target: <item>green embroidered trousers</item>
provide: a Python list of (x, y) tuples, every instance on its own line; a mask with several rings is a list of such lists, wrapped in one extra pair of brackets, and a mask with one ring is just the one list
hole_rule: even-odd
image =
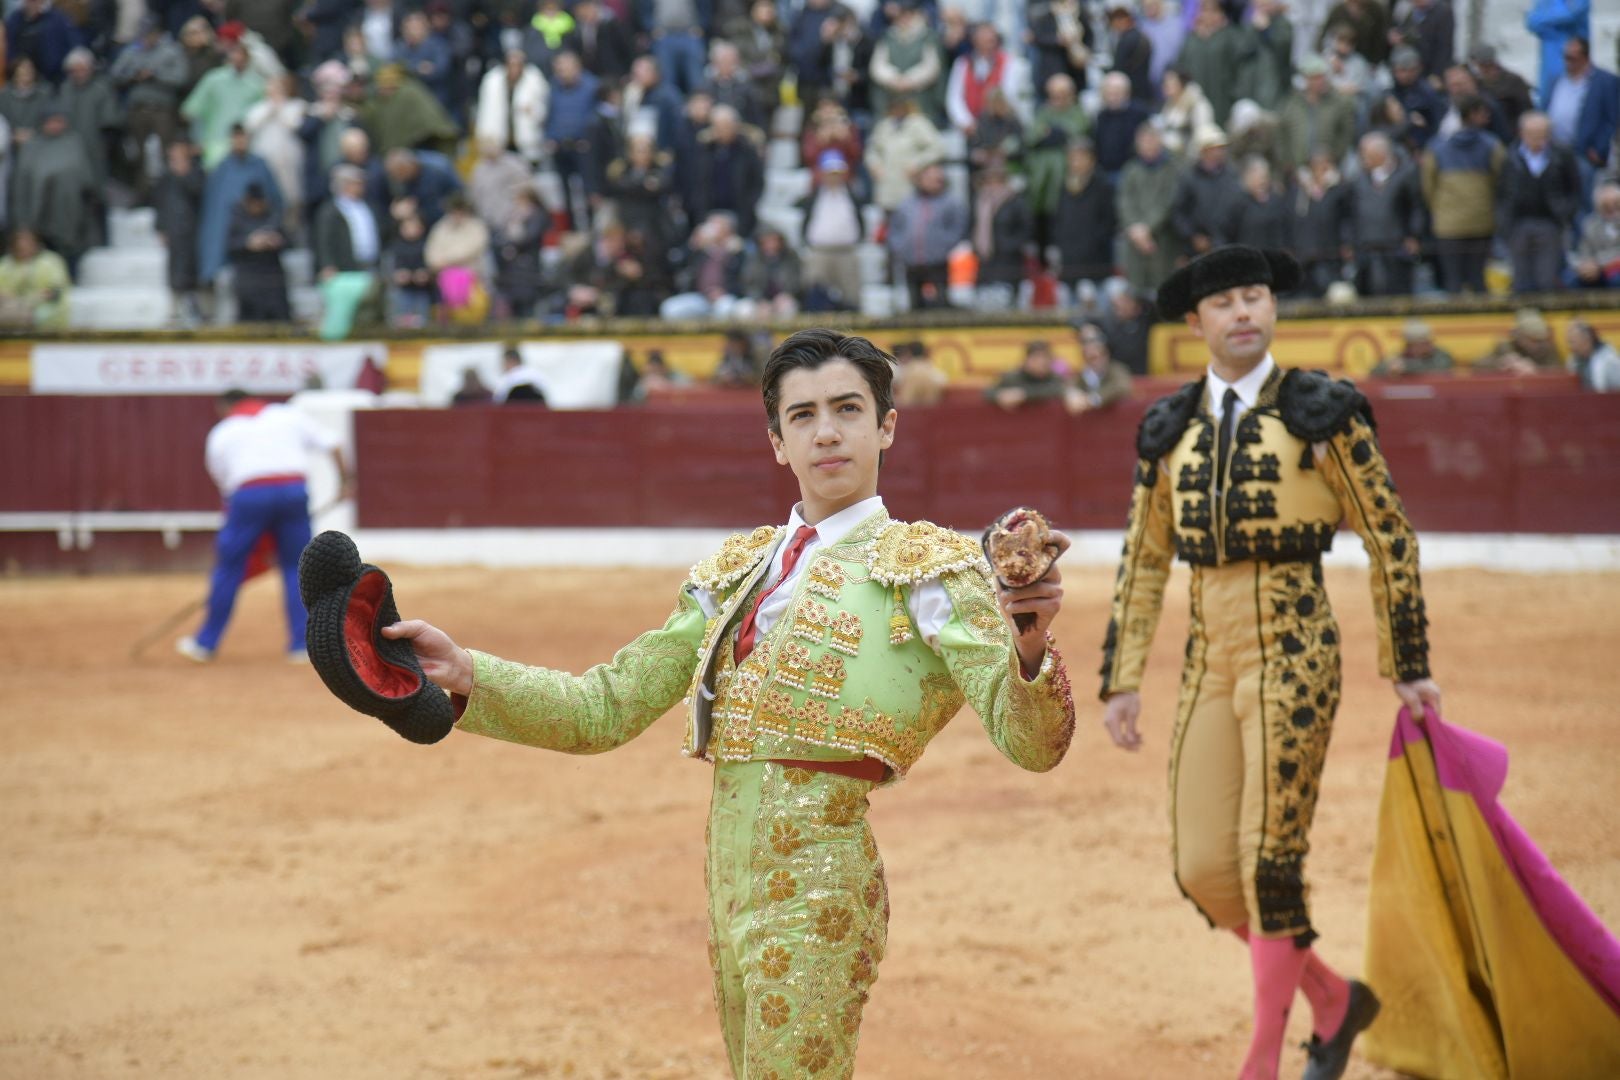
[(771, 760), (717, 765), (708, 830), (707, 873), (711, 918), (710, 957), (715, 976), (716, 1003), (735, 1080), (841, 1080), (852, 1076), (863, 1008), (885, 949), (889, 906), (881, 862), (866, 816), (871, 783), (839, 775), (784, 766)]

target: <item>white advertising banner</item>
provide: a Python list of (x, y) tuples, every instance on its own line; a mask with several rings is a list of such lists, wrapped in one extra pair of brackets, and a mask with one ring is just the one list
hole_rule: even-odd
[[(620, 342), (591, 340), (564, 342), (522, 342), (518, 344), (524, 364), (536, 373), (536, 379), (550, 406), (561, 409), (611, 409), (617, 402), (618, 381), (623, 352)], [(473, 368), (485, 388), (493, 390), (501, 376), (504, 344), (494, 342), (424, 347), (422, 354), (420, 394), (425, 404), (448, 405), (463, 385), (466, 370)]]
[(149, 394), (217, 394), (233, 387), (264, 395), (289, 395), (304, 389), (313, 375), (325, 388), (352, 388), (367, 356), (380, 367), (386, 367), (387, 345), (376, 342), (325, 344), (214, 343), (206, 344), (108, 342), (80, 345), (36, 344), (31, 353), (31, 390), (38, 394), (130, 395)]

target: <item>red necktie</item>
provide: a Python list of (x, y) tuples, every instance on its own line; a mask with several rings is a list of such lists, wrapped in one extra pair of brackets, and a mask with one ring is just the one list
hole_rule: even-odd
[(779, 578), (774, 584), (759, 595), (742, 622), (734, 651), (735, 662), (740, 665), (753, 650), (755, 644), (757, 615), (764, 601), (789, 578), (809, 541), (817, 535), (817, 529), (806, 524), (798, 529), (786, 549)]

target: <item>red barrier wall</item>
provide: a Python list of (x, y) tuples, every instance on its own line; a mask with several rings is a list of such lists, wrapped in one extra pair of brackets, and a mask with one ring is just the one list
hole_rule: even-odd
[[(771, 461), (757, 399), (750, 394), (695, 393), (680, 401), (609, 413), (561, 413), (512, 408), (363, 412), (355, 415), (361, 525), (368, 527), (518, 526), (745, 526), (782, 520), (797, 491), (790, 474)], [(1620, 533), (1620, 396), (1581, 395), (1565, 380), (1470, 380), (1364, 386), (1375, 398), (1381, 438), (1418, 528), (1436, 532)], [(963, 394), (937, 409), (905, 411), (882, 488), (894, 513), (975, 529), (1011, 504), (1033, 503), (1069, 527), (1116, 529), (1123, 525), (1132, 465), (1134, 429), (1151, 396), (1172, 384), (1140, 386), (1141, 397), (1104, 414), (1073, 418), (1053, 406), (1006, 414)], [(0, 512), (213, 510), (219, 499), (202, 466), (202, 444), (216, 414), (207, 398), (0, 396)], [(0, 569), (126, 569), (199, 565), (207, 560), (206, 538), (188, 535), (179, 549), (169, 552), (155, 534), (98, 534), (91, 552), (59, 551), (54, 534), (0, 533)]]
[[(771, 460), (757, 403), (741, 399), (606, 413), (565, 413), (494, 407), (447, 411), (374, 411), (356, 415), (360, 523), (366, 527), (663, 525), (746, 526), (781, 520), (797, 494), (790, 474)], [(1381, 439), (1418, 529), (1460, 532), (1620, 533), (1620, 397), (1589, 396), (1545, 386), (1534, 393), (1481, 393), (1476, 385), (1439, 386), (1432, 398), (1384, 397), (1376, 403)], [(1120, 528), (1127, 508), (1135, 427), (1148, 402), (1144, 398), (1097, 415), (1071, 417), (1055, 406), (1007, 413), (976, 403), (906, 411), (885, 466), (882, 489), (893, 513), (974, 529), (1016, 503), (1034, 504), (1068, 528)]]
[(218, 419), (211, 397), (0, 396), (0, 512), (76, 511), (217, 510), (220, 499), (203, 465), (203, 443), (210, 428)]

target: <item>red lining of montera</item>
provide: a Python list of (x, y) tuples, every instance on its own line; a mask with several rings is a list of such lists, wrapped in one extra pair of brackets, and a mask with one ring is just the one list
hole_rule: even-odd
[(344, 638), (351, 665), (369, 690), (384, 697), (397, 699), (410, 696), (421, 687), (421, 678), (414, 671), (386, 661), (371, 643), (379, 607), (387, 590), (387, 580), (381, 571), (372, 570), (364, 574), (351, 592), (345, 615)]

